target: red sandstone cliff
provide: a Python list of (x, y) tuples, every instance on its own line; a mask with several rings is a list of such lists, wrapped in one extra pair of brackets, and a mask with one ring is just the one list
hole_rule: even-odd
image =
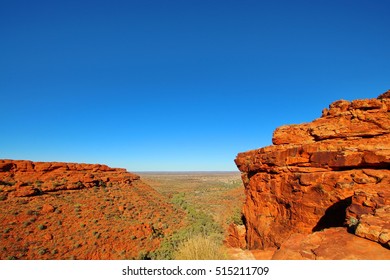
[(35, 162), (24, 160), (0, 160), (0, 185), (9, 186), (6, 188), (2, 188), (2, 195), (6, 197), (24, 197), (38, 195), (45, 193), (54, 192), (62, 190), (71, 190), (96, 187), (108, 184), (112, 185), (113, 183), (130, 184), (135, 181), (139, 180), (139, 176), (128, 172), (124, 169), (120, 168), (111, 168), (105, 165), (95, 164), (83, 164), (52, 162)]
[(0, 160), (0, 259), (120, 259), (143, 258), (148, 251), (156, 250), (164, 236), (170, 233), (181, 225), (182, 212), (174, 208), (166, 199), (140, 180), (139, 176), (128, 172), (124, 169), (108, 167), (104, 165), (49, 162), (39, 162), (12, 160)]
[[(283, 243), (295, 234), (307, 235), (327, 228), (348, 226), (350, 232), (378, 243), (390, 249), (390, 90), (375, 99), (356, 100), (351, 102), (342, 100), (332, 103), (328, 109), (324, 109), (321, 117), (311, 122), (298, 125), (283, 126), (275, 130), (273, 137), (273, 145), (259, 149), (238, 154), (235, 161), (242, 175), (245, 187), (246, 199), (243, 211), (246, 220), (247, 242), (250, 249), (263, 249), (269, 247), (282, 247)], [(384, 249), (385, 258), (390, 258), (389, 251)]]

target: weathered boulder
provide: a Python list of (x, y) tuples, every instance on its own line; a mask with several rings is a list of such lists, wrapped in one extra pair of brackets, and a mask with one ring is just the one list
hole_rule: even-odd
[(361, 216), (355, 232), (356, 235), (379, 243), (385, 247), (390, 248), (390, 206), (386, 206), (378, 209), (372, 214), (366, 214)]

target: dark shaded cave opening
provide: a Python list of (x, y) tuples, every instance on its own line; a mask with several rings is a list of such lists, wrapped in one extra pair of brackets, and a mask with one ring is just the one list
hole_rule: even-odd
[(352, 201), (352, 197), (349, 197), (339, 201), (332, 205), (325, 211), (325, 215), (321, 217), (317, 224), (316, 225), (312, 230), (312, 232), (320, 231), (326, 229), (326, 228), (339, 227), (344, 227), (345, 225), (346, 213), (346, 209), (350, 206)]
[(245, 225), (243, 226), (247, 227), (247, 220), (244, 214), (242, 212), (240, 217), (242, 225)]

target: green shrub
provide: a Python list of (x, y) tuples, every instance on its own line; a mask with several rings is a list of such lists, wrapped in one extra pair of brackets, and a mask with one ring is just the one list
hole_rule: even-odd
[(0, 179), (0, 185), (7, 186), (11, 186), (15, 185), (15, 182), (7, 181), (1, 181)]
[(38, 229), (43, 230), (47, 228), (45, 225), (40, 224), (39, 226), (38, 224)]
[(135, 259), (140, 260), (149, 260), (151, 259), (150, 252), (142, 251), (140, 253), (139, 251), (138, 257)]
[(36, 179), (35, 184), (37, 187), (41, 187), (43, 183), (43, 181), (37, 180)]
[(13, 229), (11, 228), (7, 227), (9, 228), (4, 229), (3, 233), (4, 231), (4, 233), (8, 233)]
[(164, 238), (158, 249), (150, 254), (150, 258), (158, 260), (170, 260), (175, 258), (175, 254), (183, 245), (185, 243), (200, 236), (212, 240), (217, 243), (222, 243), (223, 235), (223, 230), (220, 225), (217, 224), (211, 216), (190, 206), (185, 200), (185, 195), (183, 193), (173, 196), (172, 202), (183, 208), (187, 213), (187, 218), (188, 226), (177, 231), (171, 235)]
[(47, 253), (47, 249), (45, 248), (43, 248), (38, 251), (39, 255), (43, 255)]
[(233, 211), (233, 213), (232, 215), (227, 221), (228, 224), (233, 223), (237, 225), (244, 225), (243, 219), (243, 215), (242, 212), (240, 208), (236, 207)]

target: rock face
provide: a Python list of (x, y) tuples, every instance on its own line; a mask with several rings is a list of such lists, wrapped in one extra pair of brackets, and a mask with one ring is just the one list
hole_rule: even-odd
[(302, 234), (293, 234), (283, 243), (280, 249), (273, 254), (272, 259), (277, 260), (330, 260), (359, 260), (363, 259), (372, 260), (377, 260), (390, 259), (390, 250), (387, 250), (378, 244), (348, 233), (345, 228), (330, 228), (323, 231), (313, 233), (308, 235)]
[(245, 237), (246, 233), (246, 231), (244, 225), (237, 225), (233, 223), (231, 223), (228, 228), (227, 235), (224, 241), (225, 245), (228, 247), (245, 249), (247, 246)]
[(16, 197), (22, 197), (39, 195), (45, 193), (54, 192), (64, 190), (71, 190), (95, 187), (116, 183), (123, 184), (130, 184), (135, 181), (139, 180), (139, 176), (128, 172), (124, 169), (120, 168), (111, 168), (105, 165), (95, 164), (81, 164), (53, 162), (35, 162), (23, 160), (0, 160), (0, 185), (4, 185), (9, 187), (2, 189), (3, 196)]
[(246, 200), (243, 211), (246, 220), (247, 242), (250, 249), (262, 249), (270, 247), (278, 247), (293, 234), (308, 234), (329, 228), (348, 226), (350, 232), (379, 243), (384, 246), (389, 246), (390, 167), (390, 90), (375, 99), (356, 100), (351, 102), (342, 100), (332, 103), (328, 109), (324, 109), (321, 117), (311, 122), (298, 125), (283, 126), (275, 130), (273, 137), (273, 145), (259, 149), (238, 154), (235, 161), (242, 174), (246, 195)]
[(130, 259), (147, 257), (147, 253), (156, 249), (165, 235), (182, 226), (181, 221), (184, 216), (182, 211), (174, 208), (166, 199), (140, 180), (139, 176), (120, 168), (113, 168), (98, 164), (52, 163), (12, 160), (0, 160), (0, 259)]

